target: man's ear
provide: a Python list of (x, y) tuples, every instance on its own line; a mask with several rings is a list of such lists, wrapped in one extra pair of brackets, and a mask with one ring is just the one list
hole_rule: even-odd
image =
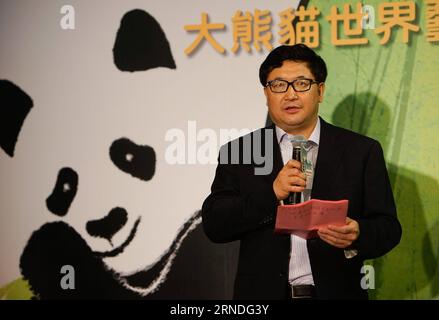
[(319, 101), (320, 103), (323, 102), (324, 93), (325, 89), (325, 83), (321, 82), (323, 83), (319, 83)]
[(264, 94), (266, 98), (266, 104), (268, 107), (268, 96), (269, 92), (268, 91), (268, 87), (264, 87)]

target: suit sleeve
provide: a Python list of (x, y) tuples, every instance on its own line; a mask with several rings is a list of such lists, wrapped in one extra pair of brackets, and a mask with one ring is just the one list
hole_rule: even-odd
[(370, 149), (364, 172), (364, 214), (358, 221), (360, 229), (360, 234), (354, 246), (364, 259), (372, 259), (384, 255), (397, 245), (401, 238), (402, 231), (401, 226), (397, 218), (397, 214), (395, 204), (382, 149), (379, 143), (375, 141)]
[(210, 240), (214, 242), (221, 243), (232, 241), (240, 239), (248, 233), (259, 228), (267, 227), (267, 225), (273, 224), (276, 210), (278, 202), (272, 187), (269, 183), (256, 183), (250, 191), (244, 193), (240, 189), (239, 173), (240, 169), (240, 165), (225, 164), (218, 164), (215, 177), (211, 189), (211, 193), (204, 202), (202, 208), (202, 219), (204, 231)]

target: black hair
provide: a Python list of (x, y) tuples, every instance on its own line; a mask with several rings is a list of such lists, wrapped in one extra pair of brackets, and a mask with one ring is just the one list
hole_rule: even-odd
[(283, 45), (278, 47), (271, 51), (260, 67), (259, 72), (259, 78), (262, 85), (265, 86), (267, 82), (268, 75), (273, 69), (281, 67), (284, 61), (296, 61), (305, 62), (313, 75), (318, 82), (325, 82), (327, 75), (327, 69), (324, 60), (305, 44), (296, 44), (294, 45)]

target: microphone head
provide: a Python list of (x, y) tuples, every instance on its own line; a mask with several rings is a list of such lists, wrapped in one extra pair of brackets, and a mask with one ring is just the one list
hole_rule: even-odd
[(293, 149), (296, 146), (302, 146), (306, 141), (305, 137), (301, 135), (295, 135), (290, 138), (290, 142), (292, 143)]

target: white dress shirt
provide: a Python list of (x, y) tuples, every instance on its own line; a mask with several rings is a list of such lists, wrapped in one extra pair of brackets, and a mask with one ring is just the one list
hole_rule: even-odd
[[(291, 247), (289, 269), (289, 281), (291, 285), (314, 284), (308, 253), (306, 240), (295, 235), (291, 235)], [(314, 170), (317, 158), (320, 135), (320, 119), (318, 119), (315, 128), (307, 141), (304, 145), (304, 153), (302, 156), (302, 166), (307, 178), (307, 182), (305, 190), (302, 194), (302, 201), (306, 201), (310, 199), (314, 174)], [(294, 136), (288, 134), (280, 128), (276, 126), (276, 133), (280, 148), (284, 165), (292, 158), (292, 145), (290, 141)]]

